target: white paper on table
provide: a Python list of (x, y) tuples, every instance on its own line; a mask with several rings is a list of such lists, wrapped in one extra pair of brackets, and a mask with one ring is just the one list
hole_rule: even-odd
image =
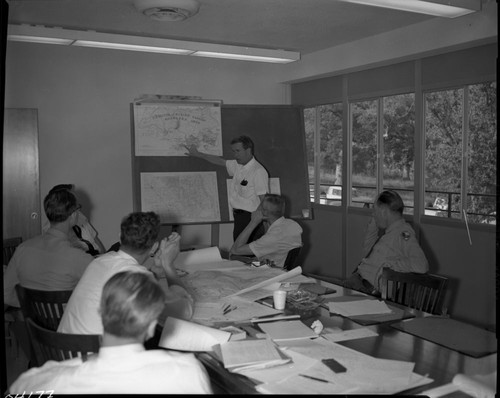
[[(258, 317), (279, 314), (283, 312), (270, 307), (268, 307), (255, 302), (250, 301), (243, 299), (238, 296), (236, 296), (229, 299), (224, 299), (218, 302), (218, 304), (223, 306), (229, 303), (233, 309), (224, 315), (222, 311), (214, 312), (212, 317), (206, 318), (197, 318), (194, 314), (192, 319), (198, 321), (208, 321), (208, 323), (223, 322), (237, 322), (248, 321), (254, 317)], [(217, 306), (217, 303), (212, 303), (213, 306)], [(195, 308), (196, 310), (196, 303)]]
[(282, 380), (292, 375), (296, 375), (305, 371), (314, 364), (318, 362), (317, 360), (293, 351), (281, 349), (284, 354), (292, 359), (292, 362), (282, 365), (267, 369), (247, 370), (238, 372), (246, 376), (264, 383), (271, 382), (278, 380)]
[(238, 295), (257, 289), (261, 288), (270, 284), (273, 283), (288, 279), (301, 274), (303, 269), (299, 266), (287, 272), (284, 272), (270, 279), (261, 282), (256, 284), (256, 285), (245, 288), (233, 294), (227, 297), (232, 297)]
[(306, 339), (317, 338), (318, 336), (314, 331), (307, 326), (300, 320), (292, 320), (288, 321), (279, 321), (259, 324), (260, 329), (270, 337), (274, 341), (285, 341), (301, 339)]
[(192, 320), (208, 320), (223, 314), (223, 309), (225, 308), (225, 304), (222, 302), (195, 302), (193, 310)]
[(217, 329), (172, 317), (168, 317), (163, 327), (161, 338), (160, 336), (159, 346), (164, 348), (185, 351), (213, 351), (212, 347), (217, 344), (221, 344), (229, 340), (231, 333), (223, 331)]
[(345, 330), (341, 330), (337, 332), (329, 333), (322, 333), (321, 336), (333, 342), (337, 342), (341, 341), (350, 340), (368, 337), (377, 336), (377, 333), (368, 328), (359, 328), (357, 329)]
[(267, 286), (262, 288), (258, 288), (254, 290), (249, 291), (239, 295), (237, 296), (248, 301), (255, 301), (260, 299), (263, 298), (272, 296), (272, 291), (278, 289), (272, 289), (274, 290), (267, 289)]
[(184, 268), (188, 265), (209, 263), (222, 261), (222, 259), (219, 248), (216, 246), (212, 247), (185, 251), (179, 253), (174, 261), (174, 266), (177, 268)]
[(377, 300), (369, 299), (364, 300), (360, 300), (340, 302), (328, 302), (329, 311), (333, 313), (339, 314), (347, 317), (360, 315), (375, 314), (379, 314), (390, 313), (392, 312), (385, 302)]
[(287, 345), (288, 349), (319, 360), (330, 358), (334, 358), (348, 370), (342, 373), (335, 373), (333, 377), (335, 382), (345, 386), (356, 385), (356, 393), (394, 393), (418, 386), (430, 383), (433, 379), (421, 376), (413, 372), (414, 364), (413, 362), (379, 359), (329, 341), (322, 338), (312, 340), (306, 340), (291, 342)]
[(474, 375), (456, 374), (451, 382), (423, 392), (421, 393), (431, 398), (437, 398), (449, 394), (453, 392), (460, 391), (477, 398), (492, 398), (495, 396), (496, 386), (496, 378), (497, 372), (495, 371), (486, 375)]

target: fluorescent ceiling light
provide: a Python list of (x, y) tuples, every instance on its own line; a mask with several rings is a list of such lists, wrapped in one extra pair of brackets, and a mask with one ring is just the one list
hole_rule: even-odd
[(340, 0), (346, 2), (374, 6), (431, 15), (435, 16), (453, 18), (458, 17), (481, 10), (481, 0)]
[(191, 55), (241, 60), (276, 63), (289, 63), (300, 59), (300, 53), (282, 50), (275, 50), (218, 44), (186, 41), (174, 40), (159, 38), (135, 36), (88, 31), (74, 30), (59, 28), (51, 28), (43, 26), (19, 25), (8, 25), (8, 40), (41, 43), (49, 43), (62, 44), (86, 47), (93, 47), (111, 49), (139, 51), (157, 53), (184, 55)]
[(8, 41), (29, 42), (37, 43), (52, 44), (69, 45), (73, 43), (74, 40), (71, 39), (67, 39), (48, 37), (26, 36), (22, 35), (8, 35)]
[(218, 52), (201, 51), (197, 51), (191, 54), (191, 55), (195, 56), (208, 57), (228, 59), (238, 60), (255, 61), (259, 62), (280, 63), (287, 63), (292, 62), (298, 59), (286, 58), (277, 58), (266, 56), (249, 55), (241, 54), (222, 53)]
[(192, 50), (179, 49), (160, 47), (144, 46), (140, 45), (126, 44), (92, 41), (81, 40), (77, 40), (72, 43), (73, 46), (90, 47), (101, 48), (114, 49), (125, 50), (138, 51), (169, 54), (186, 55), (193, 53)]

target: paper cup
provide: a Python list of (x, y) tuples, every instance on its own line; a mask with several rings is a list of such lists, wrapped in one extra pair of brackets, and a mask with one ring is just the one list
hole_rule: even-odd
[(285, 307), (287, 292), (283, 290), (275, 290), (273, 294), (274, 304), (274, 308), (278, 310), (283, 310)]

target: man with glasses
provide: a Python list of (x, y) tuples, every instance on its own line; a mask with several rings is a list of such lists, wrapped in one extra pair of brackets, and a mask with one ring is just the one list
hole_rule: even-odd
[[(70, 234), (70, 239), (74, 245), (81, 248), (88, 253), (94, 256), (102, 254), (106, 251), (104, 246), (98, 237), (96, 229), (92, 226), (87, 217), (82, 211), (82, 206), (80, 203), (77, 208), (77, 218)], [(73, 184), (60, 184), (53, 187), (48, 193), (63, 190), (67, 190), (71, 192), (75, 195), (75, 189)], [(50, 226), (48, 222), (45, 222), (42, 228), (43, 234)]]
[(43, 234), (27, 240), (18, 246), (4, 274), (4, 309), (8, 306), (20, 307), (15, 290), (16, 284), (32, 289), (52, 291), (59, 290), (73, 290), (85, 270), (94, 257), (72, 244), (70, 236), (72, 232), (72, 227), (76, 224), (78, 216), (78, 205), (75, 195), (67, 190), (57, 190), (49, 193), (44, 200), (44, 209), (50, 224), (49, 229)]

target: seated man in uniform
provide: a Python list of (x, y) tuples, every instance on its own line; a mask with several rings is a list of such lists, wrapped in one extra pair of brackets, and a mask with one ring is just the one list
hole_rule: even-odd
[(373, 216), (368, 225), (363, 247), (363, 259), (350, 277), (344, 281), (344, 287), (361, 291), (369, 294), (380, 295), (380, 280), (383, 268), (387, 267), (399, 272), (407, 272), (426, 273), (428, 269), (428, 261), (417, 240), (413, 229), (404, 219), (403, 215), (404, 205), (400, 195), (393, 191), (387, 189), (379, 195), (375, 202)]
[[(121, 223), (120, 248), (117, 252), (111, 251), (97, 257), (90, 264), (75, 289), (66, 307), (58, 328), (58, 332), (77, 334), (102, 334), (103, 328), (98, 311), (102, 289), (107, 280), (118, 272), (127, 271), (149, 273), (154, 272), (155, 276), (161, 281), (166, 293), (166, 310), (173, 317), (184, 319), (190, 319), (193, 312), (193, 299), (184, 288), (178, 277), (173, 263), (180, 250), (180, 236), (174, 232), (168, 237), (157, 243), (160, 227), (160, 218), (155, 212), (134, 212), (124, 218)], [(144, 266), (147, 260), (154, 256), (154, 263), (150, 270)]]
[[(292, 249), (302, 246), (302, 238), (301, 240), (302, 229), (298, 223), (293, 220), (284, 217), (285, 207), (285, 202), (282, 196), (274, 194), (266, 194), (259, 208), (252, 213), (250, 222), (240, 234), (237, 238), (230, 250), (230, 254), (239, 255), (251, 255), (255, 256), (260, 260), (267, 260), (271, 261), (278, 267), (283, 267), (288, 253)], [(260, 238), (252, 242), (247, 243), (250, 236), (253, 231), (262, 221), (265, 229), (265, 234)]]
[(58, 362), (49, 360), (42, 367), (30, 369), (21, 375), (10, 387), (11, 395), (39, 391), (52, 392), (56, 394), (203, 394), (212, 392), (209, 378), (203, 366), (192, 354), (175, 352), (160, 349), (146, 350), (143, 344), (145, 340), (153, 334), (160, 314), (164, 309), (165, 294), (151, 274), (127, 271), (116, 274), (107, 281), (103, 289), (100, 302), (100, 315), (104, 329), (101, 347), (98, 354), (90, 356), (84, 363), (80, 357)]

